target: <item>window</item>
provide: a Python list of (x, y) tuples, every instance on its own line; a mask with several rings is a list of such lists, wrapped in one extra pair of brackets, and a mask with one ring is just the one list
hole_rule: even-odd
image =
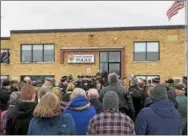
[(106, 72), (111, 73), (116, 72), (120, 77), (121, 73), (121, 53), (119, 52), (100, 52), (100, 69), (102, 72)]
[(2, 83), (4, 79), (8, 79), (10, 77), (7, 75), (0, 75), (0, 86), (2, 86)]
[(160, 76), (158, 75), (135, 75), (135, 78), (139, 79), (143, 79), (144, 80), (148, 83), (149, 80), (153, 81), (151, 80), (155, 78), (160, 78)]
[(159, 42), (135, 42), (134, 45), (134, 61), (158, 61), (160, 59), (159, 52)]
[(37, 45), (22, 45), (21, 48), (21, 62), (54, 62), (54, 45), (48, 44), (39, 44)]
[(26, 76), (30, 77), (32, 81), (36, 81), (37, 82), (37, 86), (42, 86), (43, 82), (44, 84), (45, 78), (50, 77), (51, 78), (55, 78), (55, 76), (53, 75), (35, 75), (37, 76), (29, 75), (22, 75), (21, 77), (21, 81), (23, 81), (23, 80)]
[(9, 49), (1, 49), (0, 62), (2, 64), (9, 64)]

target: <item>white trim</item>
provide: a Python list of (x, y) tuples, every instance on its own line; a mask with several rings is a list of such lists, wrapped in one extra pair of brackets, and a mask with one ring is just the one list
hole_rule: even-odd
[(102, 47), (98, 46), (100, 47), (63, 47), (60, 49), (65, 50), (90, 50), (103, 49), (122, 49), (125, 47), (123, 46), (114, 46)]

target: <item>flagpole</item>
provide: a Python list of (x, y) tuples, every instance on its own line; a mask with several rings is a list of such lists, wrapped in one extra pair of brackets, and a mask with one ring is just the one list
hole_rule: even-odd
[[(185, 60), (186, 62), (185, 65), (186, 63), (185, 68), (185, 74), (188, 78), (188, 1), (186, 0), (185, 1), (185, 58), (186, 56)], [(187, 83), (188, 85), (188, 81), (187, 79)]]

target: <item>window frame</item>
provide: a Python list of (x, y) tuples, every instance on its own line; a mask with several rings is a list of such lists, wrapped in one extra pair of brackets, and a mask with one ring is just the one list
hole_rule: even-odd
[[(160, 61), (160, 41), (134, 41), (133, 44), (133, 61), (136, 62), (155, 62)], [(158, 60), (148, 60), (147, 56), (148, 50), (148, 43), (154, 43), (157, 42), (158, 44)], [(142, 61), (136, 60), (135, 59), (135, 52), (136, 54), (135, 49), (135, 44), (138, 43), (145, 43), (146, 45), (145, 49), (146, 47), (145, 51), (146, 49), (145, 54), (145, 60), (144, 61), (140, 60)]]
[(3, 50), (7, 50), (8, 51), (8, 55), (9, 59), (8, 57), (8, 63), (0, 63), (0, 65), (5, 65), (10, 64), (10, 49), (6, 48), (1, 48), (0, 51)]
[[(119, 75), (121, 78), (121, 67), (122, 63), (121, 65), (122, 60), (121, 55), (121, 51), (117, 50), (119, 51), (99, 51), (99, 68), (100, 70), (100, 64), (103, 63), (107, 63), (108, 67), (108, 71), (107, 71), (109, 75), (109, 71), (110, 67), (109, 68), (110, 64), (119, 64), (120, 70), (120, 75)], [(119, 62), (115, 61), (117, 62), (110, 62), (109, 60), (109, 56), (110, 52), (118, 52), (120, 55), (120, 60)], [(107, 52), (107, 62), (102, 62), (100, 61), (101, 59), (101, 53), (103, 52)]]
[[(20, 49), (20, 62), (23, 63), (41, 63), (39, 62), (45, 63), (49, 63), (50, 62), (54, 63), (55, 61), (55, 44), (53, 43), (41, 43), (43, 44), (38, 43), (34, 44), (36, 43), (32, 44), (21, 44)], [(33, 61), (33, 46), (36, 45), (42, 45), (42, 61)], [(53, 45), (53, 61), (44, 61), (44, 46), (47, 45)], [(30, 45), (31, 47), (31, 61), (23, 61), (22, 58), (22, 47), (26, 45), (26, 46)]]

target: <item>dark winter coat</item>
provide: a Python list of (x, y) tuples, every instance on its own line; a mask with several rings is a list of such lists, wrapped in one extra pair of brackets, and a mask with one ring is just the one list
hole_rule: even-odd
[(71, 115), (69, 114), (63, 114), (63, 113), (59, 115), (54, 117), (46, 118), (42, 118), (34, 117), (30, 122), (28, 131), (28, 135), (75, 135), (76, 133), (76, 128), (73, 120)]
[(132, 115), (129, 114), (134, 114), (134, 108), (133, 104), (132, 99), (129, 94), (128, 89), (116, 83), (117, 84), (112, 84), (108, 86), (103, 88), (100, 92), (100, 100), (102, 101), (105, 94), (110, 91), (116, 92), (119, 98), (119, 107), (120, 111), (124, 111), (128, 113), (125, 113), (130, 117), (132, 118)]
[(136, 119), (135, 126), (136, 134), (139, 135), (178, 135), (182, 134), (181, 116), (180, 114), (175, 108), (172, 102), (168, 99), (163, 99), (165, 100), (162, 100), (155, 102), (148, 107), (141, 110)]
[(10, 96), (11, 93), (10, 92), (8, 89), (2, 87), (1, 89), (0, 87), (0, 110), (3, 111), (8, 109), (8, 103)]
[(30, 121), (33, 117), (33, 112), (36, 106), (36, 104), (32, 102), (23, 102), (19, 103), (9, 115), (7, 119), (6, 128), (6, 135), (27, 135), (27, 133)]
[(90, 103), (88, 99), (82, 96), (79, 96), (71, 100), (69, 104), (68, 103), (66, 110), (65, 108), (64, 113), (68, 113), (72, 115), (74, 121), (76, 126), (76, 135), (86, 135), (87, 130), (90, 119), (96, 115), (96, 111), (93, 106), (90, 106)]
[(144, 103), (144, 107), (149, 107), (153, 102), (151, 98), (149, 97), (147, 97)]
[(142, 109), (144, 108), (144, 90), (139, 90), (139, 89), (136, 85), (131, 87), (130, 86), (129, 91), (131, 95), (135, 111), (135, 115), (137, 116), (137, 115), (141, 110)]
[(94, 98), (92, 99), (90, 99), (91, 107), (92, 105), (95, 109), (97, 114), (102, 112), (103, 110), (103, 105), (100, 100), (96, 98), (97, 99)]

